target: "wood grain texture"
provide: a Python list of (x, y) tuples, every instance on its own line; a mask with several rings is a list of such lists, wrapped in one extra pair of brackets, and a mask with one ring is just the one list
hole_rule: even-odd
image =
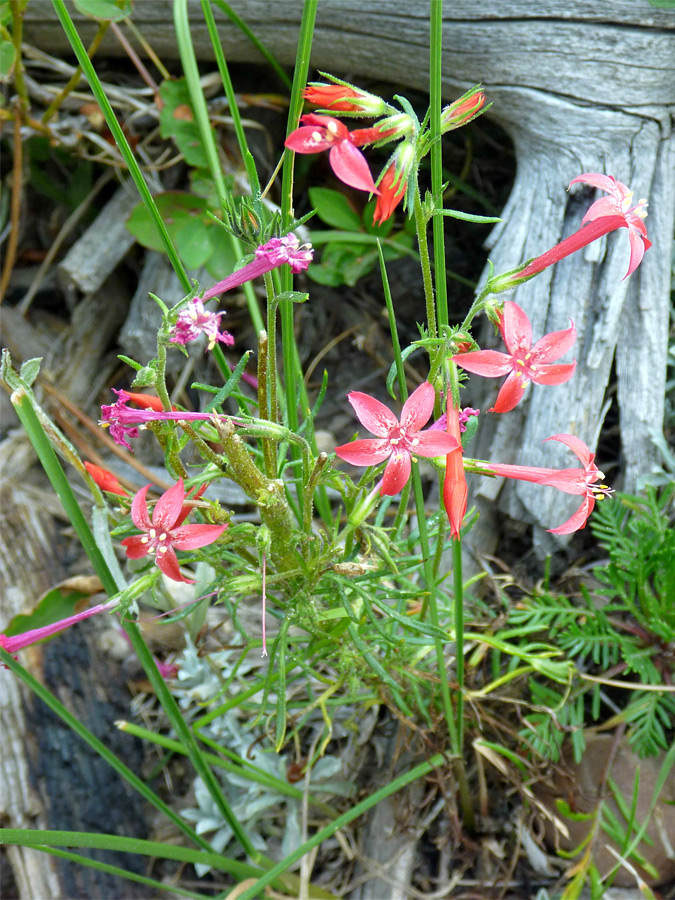
[[(501, 223), (490, 236), (490, 256), (498, 272), (544, 251), (577, 228), (593, 194), (565, 193), (570, 179), (583, 172), (607, 172), (633, 187), (636, 197), (650, 198), (648, 229), (654, 246), (631, 279), (622, 282), (628, 259), (627, 235), (624, 230), (569, 258), (511, 294), (532, 317), (535, 335), (566, 326), (572, 316), (579, 331), (577, 376), (567, 386), (531, 389), (531, 398), (510, 415), (491, 421), (483, 430), (477, 455), (520, 464), (570, 466), (571, 460), (542, 439), (560, 432), (574, 432), (594, 447), (602, 423), (604, 398), (615, 357), (619, 384), (623, 477), (619, 485), (630, 491), (651, 468), (656, 455), (648, 431), (662, 429), (668, 326), (670, 261), (675, 213), (675, 140), (672, 127), (675, 102), (675, 12), (652, 8), (646, 0), (500, 0), (479, 4), (471, 0), (446, 0), (444, 7), (444, 93), (451, 98), (480, 80), (493, 104), (489, 115), (498, 120), (513, 138), (518, 164), (516, 180)], [(320, 0), (312, 56), (313, 66), (355, 79), (365, 75), (424, 90), (428, 79), (428, 3), (424, 0)], [(236, 0), (231, 4), (283, 63), (293, 64), (302, 0)], [(522, 483), (502, 487), (498, 481), (482, 484), (480, 495), (495, 501), (500, 491), (499, 508), (548, 528), (561, 522), (564, 500), (558, 492)], [(161, 55), (177, 57), (169, 0), (146, 0), (135, 7), (134, 20)], [(27, 12), (26, 39), (52, 49), (65, 46), (48, 4), (39, 3)], [(256, 53), (228, 21), (218, 31), (230, 61), (252, 61)], [(213, 57), (197, 0), (188, 0), (192, 37), (204, 67)], [(121, 53), (111, 38), (102, 52)], [(543, 550), (549, 537), (539, 531)]]

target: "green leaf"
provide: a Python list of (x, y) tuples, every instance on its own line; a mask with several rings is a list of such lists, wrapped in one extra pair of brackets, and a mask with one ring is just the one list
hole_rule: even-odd
[(308, 190), (310, 204), (316, 208), (317, 214), (322, 221), (335, 228), (348, 231), (360, 231), (362, 226), (360, 216), (353, 210), (346, 197), (338, 191), (326, 188), (314, 187)]
[[(177, 242), (179, 233), (198, 215), (204, 224), (211, 228), (218, 227), (206, 216), (206, 200), (191, 194), (178, 192), (167, 192), (154, 197), (157, 207), (172, 241)], [(143, 204), (139, 204), (132, 211), (126, 223), (129, 231), (145, 247), (165, 253), (165, 247), (153, 218)], [(187, 229), (185, 243), (189, 253), (193, 232)]]
[(132, 11), (132, 0), (74, 0), (75, 7), (82, 13), (95, 19), (113, 21), (120, 21), (128, 17)]
[(16, 615), (5, 629), (4, 633), (9, 637), (19, 635), (31, 630), (48, 626), (77, 613), (76, 605), (90, 595), (86, 593), (62, 585), (47, 592), (42, 598), (32, 613)]
[(16, 53), (15, 48), (11, 41), (3, 40), (0, 43), (0, 78), (6, 78), (10, 73), (15, 61)]
[(675, 9), (675, 0), (648, 0), (648, 1), (652, 7), (662, 9)]
[(25, 361), (21, 366), (19, 374), (22, 380), (30, 387), (33, 383), (39, 373), (42, 358), (33, 358)]
[(185, 266), (189, 269), (198, 269), (209, 259), (213, 252), (213, 245), (210, 239), (210, 233), (214, 230), (209, 220), (191, 217), (176, 228), (175, 235), (175, 243), (180, 256)]
[(208, 160), (202, 144), (198, 126), (195, 117), (185, 79), (178, 79), (164, 81), (160, 87), (160, 95), (165, 104), (160, 113), (160, 132), (162, 137), (173, 139), (184, 157), (187, 164), (197, 168), (208, 169)]

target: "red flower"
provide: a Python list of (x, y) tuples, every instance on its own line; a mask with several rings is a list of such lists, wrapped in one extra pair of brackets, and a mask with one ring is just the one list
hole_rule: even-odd
[(573, 322), (568, 330), (549, 333), (532, 346), (532, 327), (527, 315), (516, 302), (506, 301), (500, 323), (500, 330), (509, 354), (491, 350), (474, 351), (453, 356), (453, 361), (468, 371), (486, 377), (496, 377), (509, 374), (500, 390), (495, 405), (490, 411), (500, 413), (511, 411), (522, 398), (529, 380), (538, 384), (551, 385), (564, 383), (572, 377), (576, 367), (576, 361), (570, 364), (549, 365), (568, 351), (576, 340), (576, 332)]
[(405, 195), (407, 184), (396, 172), (396, 164), (392, 163), (384, 174), (379, 184), (380, 194), (377, 199), (373, 219), (373, 224), (380, 224), (389, 219)]
[(380, 178), (378, 186), (380, 190), (380, 195), (377, 200), (373, 218), (373, 224), (380, 224), (388, 219), (405, 196), (408, 179), (416, 157), (415, 145), (407, 140), (401, 143), (395, 153), (391, 164)]
[(185, 491), (182, 478), (160, 497), (155, 506), (151, 521), (148, 513), (146, 495), (151, 485), (147, 485), (137, 492), (132, 502), (131, 517), (134, 523), (144, 534), (126, 538), (121, 542), (126, 550), (127, 558), (136, 559), (151, 554), (155, 554), (158, 567), (165, 575), (173, 580), (189, 583), (195, 583), (181, 575), (175, 550), (193, 550), (210, 544), (220, 536), (227, 526), (200, 524), (181, 526), (190, 511), (190, 506), (184, 506)]
[(595, 505), (595, 500), (611, 494), (611, 489), (604, 485), (595, 483), (605, 477), (595, 464), (595, 456), (583, 441), (573, 435), (559, 434), (546, 439), (559, 441), (567, 445), (576, 455), (583, 464), (583, 468), (558, 470), (554, 469), (490, 463), (485, 464), (485, 468), (500, 476), (554, 487), (569, 494), (578, 494), (584, 497), (582, 504), (570, 518), (560, 526), (548, 530), (556, 534), (568, 534), (583, 528)]
[(582, 183), (601, 189), (610, 195), (593, 202), (582, 221), (582, 228), (531, 262), (521, 270), (510, 275), (496, 286), (498, 290), (513, 286), (534, 275), (567, 256), (609, 233), (623, 227), (627, 228), (629, 233), (630, 253), (629, 266), (624, 279), (633, 273), (640, 263), (645, 253), (652, 245), (648, 239), (645, 223), (647, 201), (641, 198), (635, 206), (631, 207), (633, 192), (625, 185), (612, 177), (597, 173), (586, 173), (574, 178), (569, 184)]
[(322, 83), (310, 83), (303, 92), (304, 99), (317, 106), (328, 109), (332, 112), (346, 112), (359, 115), (378, 116), (385, 112), (386, 105), (381, 98), (367, 92), (343, 83), (328, 84)]
[(124, 489), (114, 474), (103, 468), (89, 462), (85, 460), (84, 466), (91, 477), (98, 487), (107, 492), (122, 496), (128, 496), (128, 492)]
[(302, 154), (315, 153), (328, 150), (330, 164), (336, 176), (347, 185), (376, 194), (379, 193), (372, 178), (366, 159), (357, 148), (357, 144), (364, 144), (377, 139), (376, 129), (364, 129), (359, 132), (350, 132), (344, 124), (335, 118), (313, 114), (303, 115), (301, 121), (305, 124), (292, 132), (285, 141), (285, 147)]
[[(156, 412), (163, 412), (163, 405), (161, 399), (153, 395), (149, 395), (142, 393), (136, 393), (125, 391), (126, 397), (127, 399), (143, 409), (150, 409)], [(115, 393), (120, 394), (118, 391), (114, 391)]]
[(443, 487), (443, 501), (450, 524), (452, 538), (460, 539), (460, 532), (467, 505), (468, 491), (464, 470), (460, 430), (460, 411), (453, 406), (451, 395), (448, 393), (446, 427), (448, 433), (458, 445), (446, 455), (446, 469)]
[(364, 393), (354, 391), (348, 394), (348, 398), (361, 424), (377, 437), (377, 439), (362, 439), (337, 447), (335, 453), (342, 459), (356, 466), (370, 466), (378, 464), (389, 458), (384, 474), (380, 494), (385, 495), (395, 495), (406, 485), (411, 473), (411, 461), (414, 456), (432, 458), (446, 454), (457, 447), (457, 439), (442, 432), (428, 430), (420, 431), (432, 414), (436, 392), (430, 383), (425, 382), (416, 389), (404, 403), (400, 422), (386, 406), (376, 399)]

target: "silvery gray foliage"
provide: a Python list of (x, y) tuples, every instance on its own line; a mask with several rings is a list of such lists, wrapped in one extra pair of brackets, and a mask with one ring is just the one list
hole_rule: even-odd
[[(284, 858), (301, 844), (300, 801), (275, 790), (273, 785), (262, 785), (243, 776), (228, 772), (222, 779), (224, 793), (237, 820), (245, 825), (255, 849), (268, 851), (267, 839), (279, 832), (278, 823), (283, 822), (280, 850), (280, 858)], [(238, 654), (235, 650), (220, 651), (203, 658), (199, 657), (193, 643), (189, 639), (179, 663), (177, 679), (172, 689), (187, 717), (203, 711), (203, 705), (216, 696), (228, 674), (236, 663)], [(258, 740), (260, 733), (244, 729), (233, 709), (211, 721), (205, 731), (214, 739), (242, 758), (250, 759), (253, 765), (266, 775), (288, 785), (287, 770), (291, 761), (286, 754), (277, 754), (267, 739)], [(181, 816), (194, 823), (197, 834), (210, 834), (209, 841), (214, 851), (222, 853), (233, 837), (232, 830), (222, 816), (201, 779), (197, 777), (194, 782), (196, 806), (182, 811)], [(334, 756), (324, 756), (315, 763), (309, 775), (309, 791), (314, 794), (321, 793), (336, 796), (348, 796), (353, 790), (352, 783), (338, 777), (342, 770), (342, 762)], [(256, 663), (245, 660), (237, 671), (242, 674), (255, 667)], [(210, 871), (210, 867), (198, 864), (195, 869), (200, 877)], [(254, 754), (248, 753), (255, 742)]]

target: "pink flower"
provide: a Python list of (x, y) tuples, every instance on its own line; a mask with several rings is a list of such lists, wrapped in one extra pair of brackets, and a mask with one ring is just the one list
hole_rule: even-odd
[[(459, 410), (458, 414), (459, 428), (462, 433), (466, 431), (466, 424), (470, 418), (479, 416), (480, 410), (469, 407), (464, 408)], [(443, 413), (429, 428), (428, 430), (447, 430), (447, 414)]]
[(125, 549), (128, 558), (137, 559), (150, 554), (155, 555), (157, 565), (164, 574), (172, 580), (190, 583), (195, 583), (181, 574), (175, 550), (192, 550), (211, 544), (221, 535), (227, 526), (221, 525), (195, 524), (185, 526), (181, 525), (190, 511), (190, 507), (184, 505), (185, 491), (182, 477), (177, 483), (163, 494), (156, 503), (151, 521), (148, 512), (146, 496), (151, 485), (147, 485), (135, 494), (131, 508), (131, 517), (133, 522), (144, 534), (126, 538), (121, 542)]
[(361, 439), (337, 447), (335, 453), (342, 459), (356, 466), (374, 466), (389, 458), (384, 474), (380, 494), (385, 495), (395, 495), (406, 485), (411, 473), (411, 463), (413, 456), (432, 458), (446, 454), (457, 447), (457, 439), (445, 433), (431, 430), (420, 431), (432, 414), (435, 397), (434, 387), (426, 381), (416, 389), (404, 403), (400, 422), (386, 406), (376, 399), (362, 392), (350, 392), (348, 398), (361, 424), (378, 439)]
[(648, 239), (645, 223), (647, 200), (641, 198), (635, 206), (631, 206), (634, 192), (613, 177), (595, 173), (587, 173), (576, 177), (570, 182), (570, 186), (576, 183), (584, 183), (604, 191), (609, 195), (594, 202), (585, 215), (582, 221), (582, 225), (607, 217), (620, 217), (624, 220), (620, 227), (626, 227), (629, 233), (630, 255), (629, 266), (625, 278), (632, 274), (639, 265), (645, 253), (652, 245)]
[(460, 414), (458, 409), (454, 408), (451, 397), (448, 393), (446, 420), (447, 432), (454, 440), (457, 446), (448, 453), (446, 459), (446, 469), (443, 486), (443, 499), (451, 530), (451, 536), (457, 541), (460, 537), (461, 526), (466, 512), (468, 496), (468, 488), (464, 471), (462, 449), (460, 434)]
[(72, 625), (104, 610), (110, 610), (117, 606), (119, 601), (115, 600), (89, 608), (84, 611), (65, 618), (49, 625), (27, 631), (17, 635), (9, 636), (0, 633), (0, 646), (8, 652), (12, 654), (30, 645), (68, 628)]
[(557, 470), (544, 468), (486, 463), (484, 467), (499, 476), (555, 487), (564, 492), (583, 496), (582, 504), (573, 515), (563, 524), (548, 531), (557, 534), (568, 534), (583, 528), (595, 505), (595, 500), (611, 494), (611, 489), (604, 485), (595, 483), (605, 477), (595, 464), (595, 456), (583, 441), (573, 435), (559, 434), (546, 439), (559, 441), (567, 445), (576, 455), (583, 464), (583, 468)]
[(532, 327), (527, 315), (516, 302), (506, 301), (500, 323), (500, 330), (509, 354), (491, 350), (474, 351), (453, 356), (453, 361), (468, 371), (486, 377), (496, 377), (509, 374), (500, 390), (495, 405), (490, 411), (500, 413), (511, 411), (522, 398), (529, 380), (538, 384), (551, 385), (564, 383), (572, 377), (576, 367), (576, 361), (570, 364), (549, 365), (568, 351), (576, 340), (576, 332), (573, 322), (568, 330), (549, 333), (532, 346)]
[(629, 231), (630, 255), (629, 266), (624, 279), (633, 273), (640, 263), (645, 253), (652, 245), (648, 239), (645, 223), (647, 201), (641, 198), (635, 206), (630, 206), (633, 194), (628, 187), (611, 176), (595, 173), (586, 173), (574, 178), (569, 184), (584, 183), (605, 191), (610, 195), (594, 202), (585, 215), (580, 229), (543, 254), (533, 260), (521, 270), (513, 273), (496, 284), (497, 290), (512, 287), (614, 230), (624, 227)]
[(203, 300), (195, 298), (190, 301), (189, 306), (180, 313), (173, 327), (169, 341), (183, 345), (196, 339), (203, 333), (208, 337), (207, 349), (212, 351), (217, 341), (230, 346), (234, 344), (234, 339), (228, 331), (219, 332), (220, 318), (226, 313), (222, 312), (210, 312), (205, 309)]
[(310, 244), (300, 245), (298, 238), (293, 234), (287, 234), (280, 238), (273, 238), (265, 244), (255, 249), (255, 259), (209, 289), (204, 294), (202, 298), (204, 302), (222, 293), (261, 276), (286, 263), (290, 265), (293, 273), (298, 273), (308, 268), (313, 258), (314, 251)]
[[(159, 398), (113, 389), (118, 398), (115, 404), (101, 406), (102, 418), (99, 424), (110, 429), (110, 434), (115, 442), (133, 451), (133, 447), (128, 443), (127, 438), (137, 438), (139, 434), (139, 426), (144, 427), (147, 423), (162, 421), (210, 421), (214, 418), (214, 413), (206, 413), (182, 411), (174, 408), (170, 411), (164, 411)], [(139, 404), (147, 401), (148, 409), (133, 409), (127, 405), (130, 399)]]
[(305, 124), (292, 132), (285, 141), (285, 146), (295, 152), (303, 154), (315, 153), (328, 150), (330, 164), (336, 176), (349, 186), (375, 194), (379, 193), (373, 181), (367, 161), (357, 146), (377, 140), (376, 129), (366, 129), (350, 132), (342, 122), (332, 117), (313, 114), (303, 115), (301, 121)]

